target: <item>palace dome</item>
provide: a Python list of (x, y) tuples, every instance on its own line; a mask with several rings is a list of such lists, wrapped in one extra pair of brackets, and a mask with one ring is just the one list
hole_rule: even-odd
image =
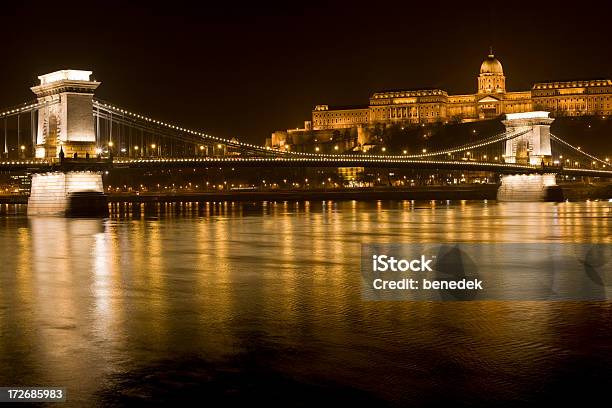
[(482, 63), (480, 69), (480, 74), (496, 74), (503, 75), (503, 69), (501, 64), (499, 60), (495, 58), (492, 51)]

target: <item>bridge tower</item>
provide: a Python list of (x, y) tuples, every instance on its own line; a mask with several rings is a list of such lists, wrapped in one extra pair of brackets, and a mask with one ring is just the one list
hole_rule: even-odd
[(550, 164), (552, 159), (550, 136), (550, 125), (555, 120), (549, 117), (549, 112), (523, 112), (525, 113), (506, 114), (506, 119), (501, 122), (505, 125), (508, 132), (518, 132), (527, 131), (527, 133), (512, 139), (506, 141), (505, 158), (505, 163), (510, 163), (540, 165), (543, 160), (545, 164)]
[(45, 105), (39, 110), (36, 153), (36, 158), (59, 158), (59, 151), (63, 150), (65, 157), (71, 157), (76, 153), (83, 158), (88, 152), (92, 157), (95, 153), (96, 141), (94, 129), (93, 108), (93, 95), (100, 82), (90, 80), (91, 71), (76, 70), (66, 69), (39, 76), (40, 84), (31, 88), (38, 98), (38, 102)]
[[(28, 215), (62, 215), (74, 213), (76, 209), (90, 211), (94, 210), (102, 215), (107, 210), (101, 172), (97, 171), (79, 171), (74, 169), (80, 158), (83, 162), (88, 153), (94, 161), (96, 144), (93, 113), (93, 95), (100, 82), (90, 80), (91, 71), (75, 70), (66, 69), (39, 76), (40, 84), (31, 88), (43, 106), (39, 109), (36, 152), (36, 158), (60, 158), (62, 151), (66, 161), (71, 163), (70, 169), (60, 164), (57, 171), (33, 175), (30, 196), (28, 202)], [(78, 160), (72, 159), (76, 153)]]
[[(549, 117), (549, 112), (537, 111), (512, 114), (506, 114), (506, 118), (503, 122), (508, 132), (527, 132), (522, 135), (506, 141), (505, 153), (504, 157), (506, 163), (512, 163), (537, 166), (551, 164), (552, 158), (550, 134), (550, 125), (555, 120)], [(517, 175), (502, 175), (497, 197), (499, 201), (556, 201), (562, 198), (560, 189), (556, 184), (556, 175), (552, 173), (545, 174)]]

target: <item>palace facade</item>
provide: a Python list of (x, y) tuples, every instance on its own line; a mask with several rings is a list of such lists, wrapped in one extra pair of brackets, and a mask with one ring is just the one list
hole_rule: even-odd
[[(553, 117), (563, 116), (606, 115), (612, 114), (612, 81), (608, 79), (539, 82), (534, 84), (530, 90), (510, 92), (506, 90), (505, 77), (502, 65), (491, 51), (480, 66), (480, 71), (477, 80), (478, 87), (476, 94), (452, 95), (442, 89), (403, 90), (376, 92), (369, 99), (369, 105), (353, 107), (335, 107), (322, 104), (314, 107), (311, 121), (306, 121), (304, 129), (299, 129), (274, 132), (268, 142), (271, 147), (279, 148), (315, 137), (321, 130), (319, 140), (324, 141), (329, 130), (358, 128), (360, 134), (367, 135), (367, 127), (379, 124), (388, 125), (399, 124), (404, 125), (443, 122), (466, 122), (496, 118), (504, 114), (541, 110), (549, 111)], [(308, 132), (312, 137), (307, 137), (303, 132)]]

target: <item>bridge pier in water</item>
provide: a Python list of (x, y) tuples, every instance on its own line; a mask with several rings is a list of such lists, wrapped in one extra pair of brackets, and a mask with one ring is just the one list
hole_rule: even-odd
[(560, 187), (556, 185), (556, 174), (520, 174), (518, 175), (505, 175), (501, 176), (501, 182), (497, 194), (497, 201), (520, 201), (524, 202), (545, 201), (561, 201), (563, 197)]
[[(68, 158), (83, 158), (95, 155), (96, 138), (94, 130), (93, 107), (93, 93), (100, 83), (90, 80), (91, 71), (73, 70), (63, 70), (39, 76), (40, 84), (31, 88), (44, 108), (39, 110), (36, 152), (36, 158), (60, 159), (61, 163), (65, 154)], [(106, 197), (104, 193), (101, 171), (60, 169), (56, 171), (32, 175), (31, 193), (28, 202), (28, 215), (82, 215), (87, 216), (106, 215), (108, 211)]]
[(107, 198), (104, 194), (102, 175), (99, 171), (57, 171), (53, 172), (34, 174), (32, 178), (31, 191), (28, 201), (27, 215), (66, 216), (104, 216), (108, 214)]
[[(550, 126), (555, 119), (549, 118), (549, 112), (525, 112), (514, 114), (508, 114), (503, 122), (508, 132), (527, 131), (520, 136), (507, 140), (504, 157), (506, 163), (510, 163), (539, 166), (551, 165), (552, 155), (550, 135)], [(556, 184), (556, 174), (550, 173), (548, 174), (531, 174), (501, 175), (501, 182), (497, 195), (498, 201), (559, 201), (563, 199), (561, 190)]]

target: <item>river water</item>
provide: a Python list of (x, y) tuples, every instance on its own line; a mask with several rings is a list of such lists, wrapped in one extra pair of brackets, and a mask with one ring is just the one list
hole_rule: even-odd
[(389, 201), (379, 202), (329, 202), (178, 204), (157, 207), (113, 206), (110, 219), (25, 218), (23, 206), (0, 205), (0, 386), (62, 386), (67, 388), (67, 406), (124, 406), (138, 404), (202, 402), (205, 406), (263, 404), (270, 406), (303, 406), (362, 403), (378, 406), (493, 406), (538, 406), (556, 401), (571, 402), (606, 395), (612, 383), (612, 302), (489, 301), (455, 302), (366, 301), (362, 296), (359, 258), (361, 243), (459, 242), (564, 243), (611, 243), (612, 202), (558, 203), (432, 202)]

